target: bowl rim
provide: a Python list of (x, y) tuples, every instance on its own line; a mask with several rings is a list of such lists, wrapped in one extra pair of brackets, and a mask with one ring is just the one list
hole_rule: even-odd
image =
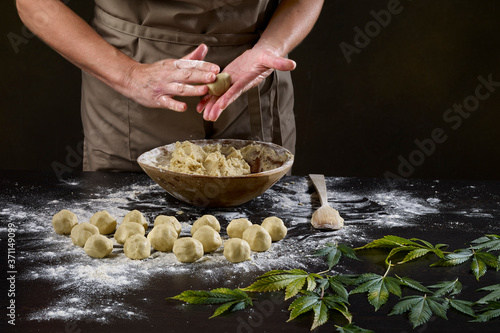
[(141, 154), (137, 159), (137, 161), (142, 168), (147, 167), (152, 168), (158, 171), (175, 176), (189, 176), (194, 178), (209, 179), (239, 179), (259, 177), (280, 172), (291, 167), (294, 162), (294, 155), (286, 148), (274, 143), (255, 140), (233, 139), (225, 139), (198, 139), (178, 141), (179, 142), (188, 141), (195, 144), (199, 143), (214, 144), (222, 144), (223, 141), (234, 142), (239, 142), (246, 145), (242, 146), (244, 147), (251, 144), (255, 144), (269, 146), (274, 150), (278, 149), (288, 153), (289, 158), (279, 167), (269, 170), (256, 173), (252, 173), (244, 175), (232, 176), (216, 176), (193, 174), (173, 171), (161, 168), (157, 166), (150, 164), (145, 160), (151, 156), (151, 155), (155, 157), (159, 155), (158, 153), (163, 148), (177, 144), (176, 142), (156, 147)]

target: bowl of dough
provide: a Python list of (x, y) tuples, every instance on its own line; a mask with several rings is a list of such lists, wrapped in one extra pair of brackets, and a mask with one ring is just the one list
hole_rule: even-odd
[(139, 165), (151, 178), (171, 195), (180, 200), (195, 206), (204, 207), (229, 207), (241, 205), (262, 194), (286, 174), (292, 166), (294, 159), (293, 154), (285, 148), (275, 144), (257, 141), (232, 139), (212, 140), (193, 140), (175, 143), (155, 148), (142, 154), (138, 159)]

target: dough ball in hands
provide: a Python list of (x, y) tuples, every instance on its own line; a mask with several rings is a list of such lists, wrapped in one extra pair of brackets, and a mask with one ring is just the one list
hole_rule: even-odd
[(222, 240), (218, 232), (217, 232), (211, 227), (207, 225), (202, 226), (194, 233), (193, 238), (201, 242), (203, 246), (204, 253), (212, 252), (218, 249), (222, 244)]
[(73, 227), (78, 224), (78, 220), (76, 215), (72, 212), (68, 210), (64, 209), (54, 215), (52, 221), (53, 228), (56, 233), (62, 235), (66, 234), (70, 234)]
[(287, 229), (283, 221), (279, 218), (274, 216), (266, 218), (262, 223), (261, 226), (268, 231), (272, 239), (272, 241), (278, 241), (282, 239), (286, 236), (287, 232)]
[(145, 230), (143, 226), (141, 224), (133, 222), (126, 222), (119, 225), (114, 235), (115, 240), (120, 244), (124, 244), (129, 237), (136, 234), (145, 235)]
[(237, 263), (245, 261), (250, 259), (251, 248), (247, 241), (239, 238), (232, 238), (224, 243), (224, 250), (223, 254), (227, 260), (233, 263)]
[(113, 244), (112, 240), (101, 234), (96, 234), (89, 237), (86, 242), (84, 247), (84, 251), (90, 256), (94, 258), (103, 258), (111, 253), (113, 249)]
[(257, 224), (253, 224), (253, 225), (246, 229), (243, 234), (243, 239), (248, 242), (252, 251), (259, 252), (263, 252), (268, 250), (271, 246), (272, 241), (271, 237), (266, 229)]
[(148, 228), (148, 223), (144, 216), (141, 212), (137, 210), (133, 210), (126, 214), (122, 222), (122, 224), (128, 222), (133, 222), (141, 224), (146, 231)]
[(90, 219), (90, 223), (96, 226), (99, 230), (100, 234), (106, 235), (114, 232), (116, 228), (117, 222), (116, 224), (116, 219), (111, 216), (108, 211), (103, 210), (105, 211), (100, 211), (94, 214)]
[(173, 252), (179, 261), (185, 263), (190, 263), (194, 262), (202, 257), (204, 252), (202, 243), (196, 239), (189, 237), (182, 237), (184, 238), (177, 239), (174, 244), (173, 248)]
[(126, 241), (124, 245), (123, 250), (126, 256), (131, 259), (135, 259), (139, 260), (148, 258), (151, 253), (151, 244), (149, 240), (144, 236), (140, 234), (136, 234), (129, 237)]
[(212, 215), (204, 215), (198, 219), (194, 222), (192, 227), (191, 230), (191, 235), (195, 235), (193, 234), (202, 226), (207, 225), (213, 228), (216, 232), (220, 232), (221, 227), (219, 221)]
[(173, 245), (176, 240), (178, 236), (177, 232), (171, 225), (167, 224), (159, 224), (154, 227), (148, 234), (147, 238), (150, 242), (152, 246), (155, 250), (164, 252), (171, 251), (173, 247)]
[(227, 233), (230, 238), (242, 238), (243, 233), (248, 227), (252, 226), (252, 224), (248, 219), (244, 218), (238, 218), (240, 219), (235, 219), (231, 221), (226, 229)]
[(178, 236), (183, 228), (175, 216), (158, 215), (160, 216), (157, 216), (154, 222), (155, 227), (161, 224), (164, 224), (171, 225), (177, 233)]
[(93, 235), (98, 234), (99, 234), (99, 230), (95, 225), (85, 222), (86, 223), (81, 223), (73, 227), (71, 231), (71, 237), (73, 244), (81, 247), (85, 247), (84, 246), (88, 238)]

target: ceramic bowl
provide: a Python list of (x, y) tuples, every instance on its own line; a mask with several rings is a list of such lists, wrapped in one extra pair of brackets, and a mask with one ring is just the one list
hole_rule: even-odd
[(138, 163), (149, 176), (172, 196), (191, 205), (202, 207), (231, 207), (243, 204), (262, 194), (286, 174), (292, 166), (295, 157), (285, 148), (275, 144), (257, 141), (230, 139), (223, 139), (219, 140), (188, 140), (200, 146), (220, 144), (222, 146), (230, 146), (239, 149), (251, 144), (255, 144), (270, 148), (281, 156), (286, 156), (286, 161), (273, 163), (277, 166), (269, 171), (260, 171), (260, 159), (246, 161), (251, 166), (251, 173), (246, 175), (238, 176), (216, 177), (175, 172), (157, 166), (166, 161), (175, 148), (175, 143), (155, 148), (142, 154), (138, 159)]

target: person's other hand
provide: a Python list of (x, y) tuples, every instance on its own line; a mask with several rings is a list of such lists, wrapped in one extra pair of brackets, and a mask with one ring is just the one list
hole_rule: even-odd
[(206, 95), (197, 106), (198, 113), (204, 112), (203, 116), (205, 120), (216, 121), (224, 109), (235, 100), (244, 92), (256, 86), (272, 73), (273, 70), (288, 71), (295, 69), (296, 65), (294, 61), (280, 56), (273, 49), (264, 47), (256, 47), (246, 51), (230, 63), (223, 71), (231, 74), (232, 85), (226, 93), (218, 97), (210, 95)]
[(154, 108), (165, 108), (180, 112), (185, 111), (187, 107), (186, 103), (175, 100), (174, 96), (204, 96), (208, 91), (206, 84), (214, 81), (216, 76), (220, 69), (217, 65), (203, 61), (207, 53), (208, 49), (206, 45), (202, 44), (195, 50), (181, 59), (166, 59), (150, 64), (143, 64), (139, 63), (132, 68), (128, 76), (127, 88), (124, 94), (136, 102), (144, 106)]

